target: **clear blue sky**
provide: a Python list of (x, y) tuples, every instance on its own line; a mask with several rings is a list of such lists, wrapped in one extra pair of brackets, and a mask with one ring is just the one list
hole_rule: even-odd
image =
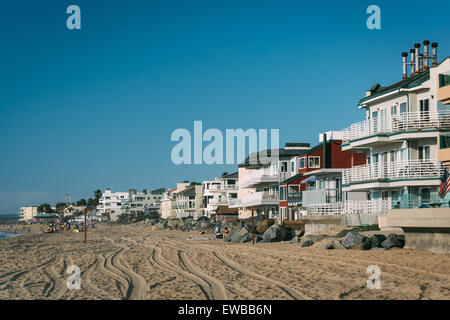
[[(108, 0), (38, 1), (4, 0), (0, 5), (0, 213), (15, 213), (19, 206), (64, 201), (66, 192), (75, 200), (92, 196), (92, 190), (113, 186), (115, 190), (170, 187), (180, 180), (199, 181), (214, 178), (224, 171), (233, 172), (234, 166), (172, 165), (169, 154), (174, 145), (169, 138), (175, 128), (193, 128), (193, 120), (202, 120), (204, 128), (280, 128), (280, 143), (300, 141), (316, 144), (319, 132), (341, 129), (364, 118), (356, 103), (375, 81), (385, 85), (400, 80), (402, 75), (401, 52), (410, 50), (414, 42), (426, 39), (439, 42), (438, 54), (440, 58), (450, 55), (449, 1), (319, 1), (313, 4), (309, 1), (156, 1)], [(71, 31), (66, 28), (66, 7), (71, 4), (80, 5), (82, 14), (82, 31)], [(368, 30), (366, 8), (373, 3), (381, 7), (381, 30)]]

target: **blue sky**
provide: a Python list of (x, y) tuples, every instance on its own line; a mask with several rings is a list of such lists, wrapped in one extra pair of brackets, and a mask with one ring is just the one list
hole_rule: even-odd
[[(169, 140), (175, 128), (193, 129), (193, 120), (203, 120), (203, 128), (269, 128), (280, 128), (280, 142), (309, 142), (316, 145), (319, 132), (341, 129), (364, 118), (356, 103), (375, 81), (385, 85), (401, 80), (401, 51), (409, 51), (415, 42), (427, 39), (439, 42), (438, 60), (450, 54), (448, 13), (450, 9), (450, 1), (436, 1), (428, 5), (421, 1), (321, 1), (313, 4), (309, 1), (105, 1), (94, 0), (38, 1), (6, 0), (0, 2), (0, 186), (0, 213), (16, 212), (19, 206), (64, 201), (66, 192), (75, 200), (92, 196), (92, 190), (112, 186), (117, 190), (170, 187), (180, 180), (200, 181), (213, 178), (225, 171), (232, 172), (236, 166), (216, 165), (173, 165), (169, 154), (175, 144)], [(72, 31), (66, 28), (66, 7), (72, 4), (80, 5), (82, 30)], [(381, 7), (381, 30), (368, 30), (366, 8), (373, 3)]]

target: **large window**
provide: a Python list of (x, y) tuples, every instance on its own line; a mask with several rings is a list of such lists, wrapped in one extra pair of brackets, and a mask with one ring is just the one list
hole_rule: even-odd
[(309, 157), (309, 165), (308, 163), (309, 168), (320, 168), (320, 157), (316, 156), (311, 156), (313, 157)]
[(429, 160), (430, 158), (430, 146), (428, 145), (424, 146), (419, 146), (419, 160)]
[(306, 168), (306, 157), (303, 157), (299, 159), (299, 169), (303, 169)]
[(450, 148), (450, 134), (446, 134), (448, 135), (441, 135), (440, 138), (440, 149), (443, 149)]
[(291, 171), (292, 173), (295, 172), (295, 161), (291, 161)]
[(287, 162), (282, 162), (281, 165), (281, 172), (285, 172), (289, 171), (287, 169)]
[(286, 200), (286, 186), (280, 186), (279, 190), (280, 194), (280, 200)]

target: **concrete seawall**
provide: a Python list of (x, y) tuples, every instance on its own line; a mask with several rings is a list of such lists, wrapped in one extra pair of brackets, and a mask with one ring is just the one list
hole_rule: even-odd
[(388, 213), (387, 223), (389, 227), (395, 227), (402, 228), (405, 234), (405, 248), (412, 248), (429, 250), (436, 253), (450, 253), (450, 208), (424, 208), (422, 209), (403, 209), (389, 210)]

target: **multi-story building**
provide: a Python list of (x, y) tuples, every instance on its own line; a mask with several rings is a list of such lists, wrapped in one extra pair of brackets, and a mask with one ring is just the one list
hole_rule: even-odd
[(297, 170), (296, 163), (291, 161), (293, 157), (306, 154), (310, 147), (309, 143), (286, 143), (285, 148), (277, 149), (277, 157), (273, 156), (273, 150), (265, 150), (247, 157), (238, 167), (239, 185), (237, 199), (230, 200), (229, 205), (230, 208), (239, 208), (239, 218), (247, 218), (251, 216), (252, 212), (258, 214), (271, 217), (276, 217), (278, 213), (279, 199), (279, 183), (296, 174)]
[[(365, 119), (343, 130), (343, 141), (342, 150), (364, 152), (368, 163), (361, 165), (355, 165), (343, 171), (343, 191), (361, 191), (365, 192), (373, 211), (383, 215), (389, 208), (407, 208), (425, 205), (439, 206), (448, 204), (448, 198), (443, 202), (438, 196), (440, 181), (444, 168), (444, 164), (448, 165), (449, 156), (448, 141), (450, 130), (450, 89), (449, 85), (450, 57), (437, 64), (437, 43), (432, 43), (433, 55), (428, 54), (429, 41), (424, 41), (425, 50), (424, 55), (420, 53), (420, 43), (415, 43), (415, 49), (411, 49), (411, 62), (407, 63), (407, 53), (403, 52), (403, 79), (396, 83), (383, 87), (378, 84), (373, 85), (359, 102), (358, 107), (365, 112)], [(407, 75), (408, 64), (412, 71)]]
[(34, 219), (38, 212), (37, 211), (37, 207), (30, 206), (28, 207), (21, 207), (20, 210), (19, 215), (19, 219), (23, 221), (28, 221)]
[(99, 200), (99, 204), (97, 207), (97, 212), (101, 214), (102, 217), (108, 217), (112, 221), (117, 221), (117, 220), (122, 212), (121, 209), (123, 204), (128, 200), (129, 196), (129, 192), (112, 192), (111, 189), (106, 189), (102, 196)]
[(204, 205), (204, 215), (208, 217), (214, 216), (219, 206), (228, 206), (230, 200), (237, 199), (238, 185), (238, 172), (230, 174), (224, 174), (213, 181), (204, 181), (202, 184), (203, 189)]
[[(303, 212), (310, 214), (320, 214), (331, 213), (330, 208), (336, 207), (336, 204), (349, 200), (363, 200), (361, 193), (354, 193), (349, 195), (342, 192), (342, 174), (343, 168), (349, 168), (353, 165), (365, 164), (365, 156), (346, 151), (342, 151), (341, 147), (342, 132), (338, 131), (331, 131), (319, 135), (319, 144), (302, 154), (290, 158), (291, 166), (296, 172), (289, 178), (280, 182), (280, 199), (279, 203), (280, 211), (279, 217), (281, 221), (286, 220), (299, 220)], [(334, 212), (335, 215), (341, 212)]]
[(163, 218), (166, 219), (170, 217), (176, 217), (176, 196), (177, 192), (181, 192), (189, 186), (189, 182), (185, 181), (177, 183), (177, 187), (172, 189), (169, 189), (167, 192), (163, 193), (162, 197), (159, 211), (159, 215)]
[(154, 190), (149, 193), (145, 191), (141, 192), (137, 192), (133, 189), (129, 191), (129, 195), (128, 200), (123, 203), (121, 210), (121, 214), (131, 215), (144, 214), (142, 213), (153, 211), (157, 211), (159, 210), (165, 189), (161, 187), (161, 189)]
[(204, 207), (203, 202), (202, 185), (195, 183), (191, 183), (188, 187), (183, 190), (176, 193), (175, 196), (175, 212), (177, 218), (191, 217), (196, 218), (203, 216), (203, 209)]

